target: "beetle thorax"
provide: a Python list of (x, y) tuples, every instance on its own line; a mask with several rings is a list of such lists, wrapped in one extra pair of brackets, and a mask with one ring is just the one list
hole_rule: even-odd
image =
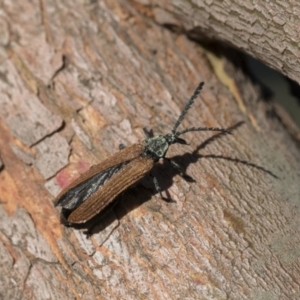
[(169, 147), (169, 144), (167, 140), (164, 136), (157, 136), (149, 138), (148, 138), (143, 141), (144, 144), (146, 149), (145, 150), (145, 151), (147, 155), (151, 155), (154, 159), (158, 159), (164, 157)]

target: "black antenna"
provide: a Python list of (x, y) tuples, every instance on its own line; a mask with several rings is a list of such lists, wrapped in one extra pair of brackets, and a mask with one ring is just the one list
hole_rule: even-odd
[(179, 136), (187, 132), (196, 131), (215, 131), (223, 133), (231, 134), (232, 133), (228, 130), (220, 128), (212, 127), (195, 127), (189, 128), (179, 132), (176, 132), (176, 130), (181, 123), (190, 108), (200, 93), (204, 85), (204, 82), (200, 82), (200, 83), (187, 103), (177, 120), (172, 130), (172, 134)]
[(189, 128), (184, 130), (180, 132), (175, 132), (176, 136), (179, 136), (187, 132), (196, 131), (215, 131), (223, 133), (231, 134), (231, 131), (226, 129), (219, 128), (213, 127), (201, 127), (195, 128), (197, 127), (191, 127), (193, 128)]
[(201, 82), (198, 86), (189, 100), (178, 118), (172, 130), (172, 133), (175, 134), (176, 132), (176, 130), (182, 121), (188, 111), (194, 102), (194, 101), (198, 96), (200, 94), (202, 87), (203, 89), (204, 82)]

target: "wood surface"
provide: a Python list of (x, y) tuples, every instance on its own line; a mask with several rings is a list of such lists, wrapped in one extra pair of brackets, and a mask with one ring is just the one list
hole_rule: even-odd
[(300, 84), (300, 50), (299, 46), (300, 34), (300, 5), (299, 1), (289, 0), (255, 1), (251, 0), (247, 1), (231, 0), (223, 1), (219, 0), (175, 1), (143, 0), (135, 0), (136, 7), (147, 15), (151, 15), (156, 22), (162, 25), (166, 25), (174, 30), (180, 32), (184, 32), (191, 37), (200, 40), (216, 40), (238, 49), (262, 61), (270, 67), (279, 71)]
[[(189, 39), (211, 39), (231, 44), (261, 60), (299, 82), (299, 15), (299, 4), (295, 1), (244, 2), (238, 1), (69, 1), (10, 1), (0, 1), (0, 281), (0, 299), (289, 299), (300, 299), (300, 176), (299, 129), (271, 100), (264, 99), (261, 88), (248, 74), (238, 54), (224, 55), (221, 44), (214, 50)], [(201, 126), (232, 128), (233, 136), (192, 132), (185, 135), (188, 145), (172, 145), (168, 153), (193, 180), (185, 181), (165, 162), (155, 166), (154, 171), (165, 195), (173, 199), (173, 203), (164, 202), (155, 191), (151, 178), (147, 177), (122, 195), (115, 207), (98, 222), (89, 239), (83, 229), (65, 227), (60, 223), (59, 210), (52, 205), (56, 195), (82, 173), (117, 151), (120, 143), (130, 145), (145, 139), (142, 128), (153, 129), (155, 134), (164, 134), (170, 131), (185, 103), (201, 80), (205, 82), (202, 92), (180, 127)]]

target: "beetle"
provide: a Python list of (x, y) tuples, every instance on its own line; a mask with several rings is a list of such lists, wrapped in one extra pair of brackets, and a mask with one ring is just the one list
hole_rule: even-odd
[[(179, 165), (173, 161), (165, 157), (170, 145), (175, 144), (188, 144), (180, 136), (188, 132), (197, 131), (215, 131), (223, 133), (232, 133), (226, 129), (210, 127), (193, 127), (178, 131), (177, 130), (183, 119), (203, 88), (204, 82), (201, 82), (196, 89), (179, 116), (171, 132), (165, 135), (154, 136), (152, 130), (148, 131), (144, 129), (146, 137), (141, 143), (137, 143), (127, 147), (120, 145), (120, 151), (107, 158), (98, 164), (92, 167), (73, 182), (58, 195), (55, 200), (55, 206), (62, 206), (61, 219), (66, 225), (80, 224), (85, 223), (93, 218), (102, 212), (113, 203), (117, 196), (130, 187), (150, 172), (155, 163), (161, 159), (165, 159), (169, 160), (172, 166), (179, 171), (180, 176), (184, 175)], [(162, 198), (161, 189), (156, 178), (153, 176), (154, 185)]]

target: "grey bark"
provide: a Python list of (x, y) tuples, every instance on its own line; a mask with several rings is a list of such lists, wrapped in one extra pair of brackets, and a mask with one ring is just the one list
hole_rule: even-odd
[(238, 1), (234, 0), (226, 1), (183, 1), (164, 1), (148, 0), (147, 3), (147, 13), (152, 14), (154, 19), (159, 23), (174, 27), (178, 30), (184, 30), (191, 36), (198, 39), (208, 39), (217, 40), (232, 46), (260, 60), (266, 64), (299, 83), (300, 83), (300, 50), (299, 46), (300, 34), (300, 6), (299, 2), (290, 0), (262, 1)]

